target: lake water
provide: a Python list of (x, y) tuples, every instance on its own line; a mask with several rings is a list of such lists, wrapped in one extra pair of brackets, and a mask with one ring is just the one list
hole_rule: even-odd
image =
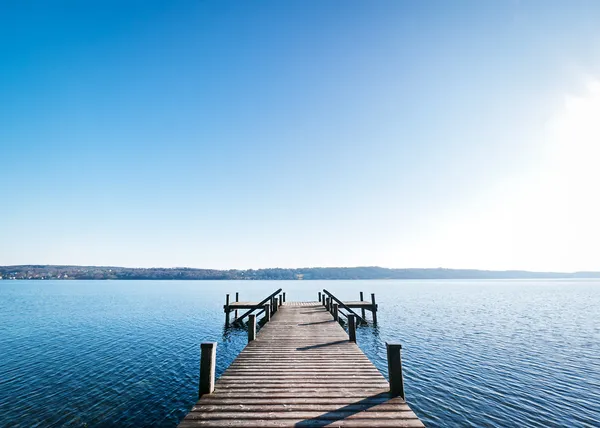
[(379, 305), (378, 325), (358, 328), (357, 343), (380, 370), (386, 374), (385, 341), (402, 342), (407, 401), (429, 427), (456, 426), (505, 427), (517, 426), (600, 427), (600, 281), (547, 281), (95, 281), (0, 281), (0, 427), (71, 426), (175, 427), (196, 400), (200, 341), (217, 341), (217, 375), (221, 374), (247, 343), (246, 331), (224, 328), (224, 293), (241, 292), (241, 300), (258, 300), (281, 286), (287, 294), (287, 300), (316, 300), (318, 291), (325, 288), (344, 299), (357, 300), (359, 291), (376, 294)]

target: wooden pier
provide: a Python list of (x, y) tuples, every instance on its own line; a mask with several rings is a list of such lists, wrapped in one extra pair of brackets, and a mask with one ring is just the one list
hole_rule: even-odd
[[(225, 325), (229, 327), (231, 314), (234, 313), (234, 319), (233, 324), (238, 326), (242, 324), (244, 319), (254, 312), (257, 316), (268, 313), (269, 317), (272, 316), (279, 306), (286, 302), (286, 293), (279, 289), (259, 302), (243, 301), (239, 301), (239, 292), (235, 292), (235, 302), (230, 301), (230, 295), (226, 294), (226, 301), (224, 306), (225, 318)], [(375, 300), (375, 293), (371, 294), (371, 301), (364, 301), (363, 292), (359, 292), (360, 301), (342, 301), (325, 289), (318, 293), (318, 302), (320, 302), (333, 313), (336, 303), (340, 314), (347, 319), (349, 315), (354, 315), (359, 323), (368, 324), (365, 312), (370, 310), (373, 324), (377, 324), (377, 310), (378, 306)], [(247, 310), (242, 315), (238, 317), (238, 310)], [(351, 309), (360, 309), (361, 313), (360, 317), (356, 312)]]
[[(283, 302), (276, 298), (273, 314), (265, 307), (265, 321), (269, 313), (269, 320), (256, 335), (256, 314), (249, 314), (248, 331), (249, 343), (215, 384), (214, 369), (216, 343), (202, 343), (200, 383), (200, 399), (181, 423), (180, 427), (369, 427), (424, 427), (422, 423), (405, 402), (399, 344), (387, 344), (390, 379), (389, 383), (357, 346), (355, 330), (357, 318), (352, 314), (347, 314), (349, 334), (339, 324), (339, 307), (336, 303), (335, 314), (330, 312), (334, 304), (325, 305), (321, 302)], [(274, 301), (271, 295), (266, 301)]]

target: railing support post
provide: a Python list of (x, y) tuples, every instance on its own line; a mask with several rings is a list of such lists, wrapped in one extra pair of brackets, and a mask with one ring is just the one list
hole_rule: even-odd
[(283, 292), (283, 302), (286, 302), (286, 294), (287, 293)]
[(347, 318), (348, 318), (348, 323), (349, 341), (352, 342), (356, 342), (356, 319), (354, 315), (353, 314), (349, 314)]
[(264, 305), (265, 318), (267, 322), (270, 321), (271, 315), (271, 311), (269, 302)]
[(200, 372), (199, 387), (199, 395), (200, 397), (205, 394), (210, 394), (214, 391), (215, 377), (215, 370), (216, 350), (217, 342), (206, 342), (201, 344)]
[[(361, 309), (361, 315), (363, 320), (366, 319), (366, 315), (364, 307), (362, 308)], [(363, 302), (364, 300), (364, 295), (362, 291), (360, 293), (360, 301)]]
[(388, 365), (388, 369), (390, 388), (390, 393), (395, 396), (399, 396), (405, 400), (405, 396), (403, 380), (401, 356), (401, 344), (397, 343), (390, 343), (386, 342)]
[[(238, 309), (235, 309), (234, 320), (237, 320), (238, 316)], [(236, 292), (235, 302), (239, 302), (239, 292)]]
[(278, 302), (278, 306), (282, 306), (283, 300), (283, 299), (282, 295), (279, 295)]
[(320, 292), (318, 292), (318, 299), (321, 304), (322, 301), (322, 293)]
[(255, 314), (251, 314), (247, 317), (249, 317), (248, 328), (248, 342), (255, 340), (256, 334), (256, 316)]
[(333, 317), (336, 322), (339, 321), (339, 317), (338, 310), (339, 310), (338, 305), (339, 304), (335, 303), (333, 305)]
[(226, 298), (225, 311), (226, 314), (225, 319), (225, 325), (228, 326), (229, 326), (230, 320), (230, 310), (229, 306), (230, 300), (230, 295), (228, 294), (226, 294)]
[(372, 313), (373, 323), (376, 324), (377, 322), (377, 307), (375, 299), (375, 294), (373, 293), (371, 294), (372, 308)]

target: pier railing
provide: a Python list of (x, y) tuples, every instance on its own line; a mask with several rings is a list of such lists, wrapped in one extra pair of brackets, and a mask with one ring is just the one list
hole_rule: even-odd
[[(352, 302), (343, 302), (327, 290), (323, 289), (323, 294), (319, 293), (319, 299), (323, 305), (327, 307), (329, 311), (333, 314), (335, 319), (340, 314), (347, 318), (350, 314), (356, 317), (356, 320), (363, 324), (368, 324), (365, 315), (365, 310), (368, 310), (372, 312), (373, 323), (377, 324), (377, 316), (376, 312), (378, 307), (375, 301), (375, 293), (371, 294), (372, 299), (371, 302), (363, 301), (363, 292), (360, 292), (360, 301)], [(352, 308), (361, 309), (361, 316), (352, 310)], [(337, 305), (337, 309), (334, 309), (334, 305)], [(342, 312), (341, 309), (345, 310), (347, 313)]]
[[(228, 327), (230, 323), (230, 313), (234, 311), (234, 320), (233, 324), (238, 326), (242, 324), (244, 319), (252, 314), (258, 316), (265, 313), (265, 319), (268, 320), (277, 310), (285, 300), (285, 293), (282, 293), (282, 289), (280, 288), (259, 302), (239, 302), (239, 292), (236, 292), (236, 302), (230, 302), (230, 295), (226, 294), (226, 302), (224, 306), (225, 318), (225, 323)], [(248, 310), (238, 317), (238, 309), (246, 309)]]

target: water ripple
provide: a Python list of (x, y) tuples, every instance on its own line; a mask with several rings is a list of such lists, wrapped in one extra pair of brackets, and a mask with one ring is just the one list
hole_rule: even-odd
[(0, 426), (21, 427), (145, 426), (174, 427), (196, 400), (200, 341), (217, 341), (217, 375), (221, 374), (246, 344), (245, 330), (223, 328), (222, 293), (240, 291), (247, 300), (258, 299), (280, 286), (286, 289), (288, 300), (314, 300), (317, 290), (327, 288), (345, 299), (356, 299), (358, 291), (375, 292), (380, 303), (379, 326), (361, 326), (357, 332), (359, 345), (382, 373), (387, 374), (385, 341), (402, 342), (407, 399), (420, 418), (430, 427), (463, 426), (500, 427), (523, 426), (600, 426), (600, 283), (587, 281), (521, 281), (398, 281), (272, 282), (221, 282), (67, 281), (54, 282), (0, 281)]

